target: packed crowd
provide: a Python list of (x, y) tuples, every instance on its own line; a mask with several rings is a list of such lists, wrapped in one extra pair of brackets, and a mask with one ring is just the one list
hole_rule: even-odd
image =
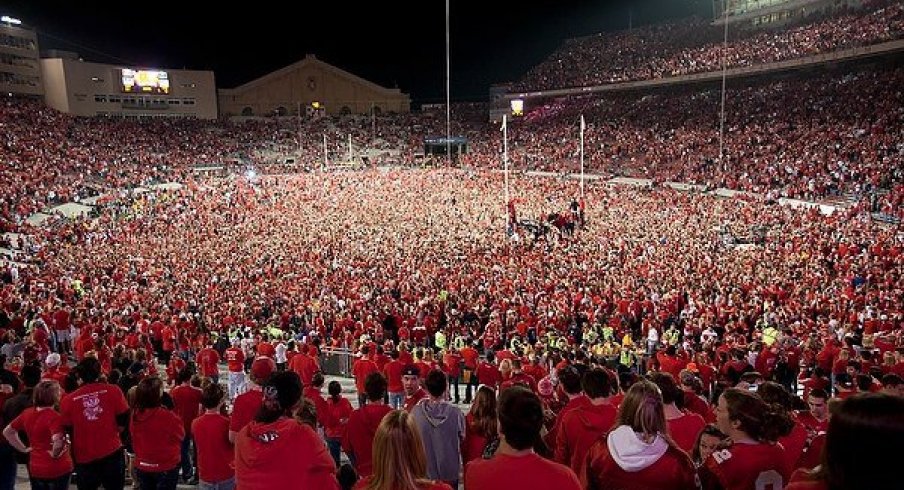
[(689, 74), (722, 70), (723, 55), (728, 68), (746, 67), (822, 54), (843, 49), (900, 39), (904, 34), (904, 4), (891, 0), (865, 1), (862, 9), (843, 10), (833, 15), (808, 17), (776, 29), (739, 29), (735, 26), (729, 28), (728, 49), (724, 49), (724, 27), (712, 25), (711, 20), (695, 18), (568, 40), (543, 62), (533, 68), (515, 86), (515, 90), (523, 91), (592, 86), (630, 81), (665, 78)]
[[(721, 98), (719, 90), (691, 88), (645, 93), (630, 93), (558, 99), (530, 109), (522, 120), (509, 125), (509, 158), (515, 168), (578, 172), (578, 121), (582, 114), (588, 122), (584, 137), (585, 166), (590, 172), (688, 183), (750, 191), (770, 196), (818, 200), (828, 195), (852, 193), (861, 198), (881, 190), (874, 208), (901, 217), (900, 185), (904, 180), (904, 147), (901, 143), (904, 100), (898, 87), (904, 73), (897, 67), (777, 81), (761, 81), (727, 91), (723, 160), (719, 159), (719, 118)], [(462, 161), (473, 166), (498, 166), (499, 135), (484, 137)]]
[[(5, 413), (4, 482), (15, 473), (15, 451), (30, 451), (35, 486), (77, 475), (78, 488), (120, 488), (125, 474), (122, 445), (132, 454), (130, 475), (143, 488), (173, 488), (178, 478), (247, 489), (353, 486), (360, 488), (492, 488), (515, 481), (527, 488), (691, 488), (699, 478), (705, 488), (750, 488), (759, 478), (777, 488), (788, 483), (793, 468), (813, 469), (823, 455), (843, 458), (842, 470), (862, 460), (833, 439), (825, 408), (828, 399), (844, 399), (837, 419), (857, 425), (859, 416), (884, 417), (882, 432), (888, 454), (864, 450), (874, 461), (895, 453), (901, 429), (888, 414), (901, 409), (897, 392), (901, 388), (904, 309), (901, 229), (877, 225), (854, 211), (827, 216), (755, 201), (720, 200), (701, 194), (588, 186), (574, 234), (506, 232), (501, 174), (491, 172), (374, 170), (365, 172), (212, 180), (169, 194), (132, 196), (106, 206), (98, 220), (74, 220), (37, 240), (35, 261), (0, 289), (4, 395), (35, 400), (32, 411)], [(542, 219), (551, 213), (567, 214), (578, 193), (574, 182), (513, 177), (511, 191), (517, 219)], [(322, 348), (344, 348), (360, 354), (352, 370), (359, 402), (357, 410), (331, 385), (325, 398), (318, 354)], [(830, 488), (888, 488), (882, 480), (857, 479), (833, 470), (812, 476)], [(448, 402), (462, 397), (471, 407), (468, 417)], [(763, 236), (761, 241), (723, 240), (726, 232), (735, 237)], [(220, 360), (226, 360), (227, 387), (220, 387)]]

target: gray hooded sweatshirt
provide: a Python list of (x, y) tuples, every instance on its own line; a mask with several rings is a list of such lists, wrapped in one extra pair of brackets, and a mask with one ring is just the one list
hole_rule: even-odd
[(460, 445), (465, 433), (465, 416), (458, 408), (447, 402), (435, 402), (428, 399), (423, 399), (413, 408), (412, 413), (425, 447), (427, 463), (427, 475), (429, 479), (448, 481), (456, 481), (460, 478), (461, 466)]

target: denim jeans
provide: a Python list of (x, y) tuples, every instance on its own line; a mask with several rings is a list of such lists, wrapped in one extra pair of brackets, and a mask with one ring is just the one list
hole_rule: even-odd
[(327, 438), (325, 440), (330, 453), (338, 469), (340, 465), (341, 453), (341, 439)]
[(404, 405), (404, 392), (389, 392), (389, 401), (388, 405), (393, 409), (401, 409)]
[(188, 480), (193, 476), (193, 461), (191, 448), (192, 438), (190, 435), (186, 435), (183, 439), (181, 445), (181, 456), (180, 465), (182, 478)]
[(67, 473), (66, 475), (53, 479), (42, 479), (30, 478), (31, 490), (68, 490), (69, 488), (71, 473)]
[(160, 472), (148, 472), (138, 469), (136, 472), (139, 484), (141, 490), (176, 490), (178, 481), (179, 471), (179, 466), (168, 471)]
[(87, 463), (75, 465), (75, 470), (77, 477), (76, 483), (78, 490), (98, 490), (101, 486), (106, 490), (123, 490), (124, 486), (125, 472), (125, 466), (124, 453), (122, 449), (118, 449), (109, 455)]
[(199, 482), (199, 490), (234, 490), (236, 485), (234, 477), (229, 479), (218, 482), (207, 482), (203, 481), (203, 480)]

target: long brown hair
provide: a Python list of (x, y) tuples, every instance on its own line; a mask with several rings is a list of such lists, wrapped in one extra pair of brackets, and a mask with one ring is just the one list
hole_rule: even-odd
[(394, 410), (384, 416), (375, 434), (372, 448), (373, 474), (366, 490), (419, 490), (422, 485), (430, 483), (426, 478), (427, 469), (425, 450), (412, 416), (403, 410)]
[(784, 407), (777, 404), (774, 406), (766, 403), (759, 395), (736, 388), (728, 388), (721, 396), (725, 399), (730, 421), (738, 421), (740, 425), (739, 429), (758, 442), (776, 442), (779, 438), (788, 434), (793, 428), (794, 422)]
[(474, 402), (471, 406), (469, 413), (471, 416), (471, 425), (479, 434), (488, 439), (493, 439), (497, 436), (498, 432), (497, 428), (498, 424), (497, 405), (495, 392), (487, 386), (479, 387), (475, 396)]
[(636, 433), (642, 434), (647, 438), (651, 438), (659, 434), (669, 442), (667, 424), (664, 412), (663, 399), (659, 387), (653, 382), (642, 379), (632, 385), (626, 394), (621, 404), (616, 422), (616, 427), (624, 425), (630, 426)]

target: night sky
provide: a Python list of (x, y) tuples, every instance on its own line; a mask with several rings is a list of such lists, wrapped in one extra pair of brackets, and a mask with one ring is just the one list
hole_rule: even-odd
[[(414, 104), (445, 101), (445, 2), (441, 0), (416, 0), (412, 2), (267, 1), (229, 2), (200, 2), (191, 0), (164, 2), (58, 2), (35, 0), (4, 0), (0, 5), (0, 13), (14, 16), (38, 30), (41, 49), (56, 48), (78, 52), (85, 60), (153, 68), (213, 69), (219, 88), (231, 88), (302, 59), (307, 53), (384, 86), (397, 87), (412, 96)], [(693, 14), (712, 15), (710, 0), (541, 0), (527, 3), (498, 0), (451, 0), (451, 79), (453, 100), (486, 100), (490, 84), (516, 80), (554, 50), (564, 38), (627, 28), (630, 17), (635, 26)]]

